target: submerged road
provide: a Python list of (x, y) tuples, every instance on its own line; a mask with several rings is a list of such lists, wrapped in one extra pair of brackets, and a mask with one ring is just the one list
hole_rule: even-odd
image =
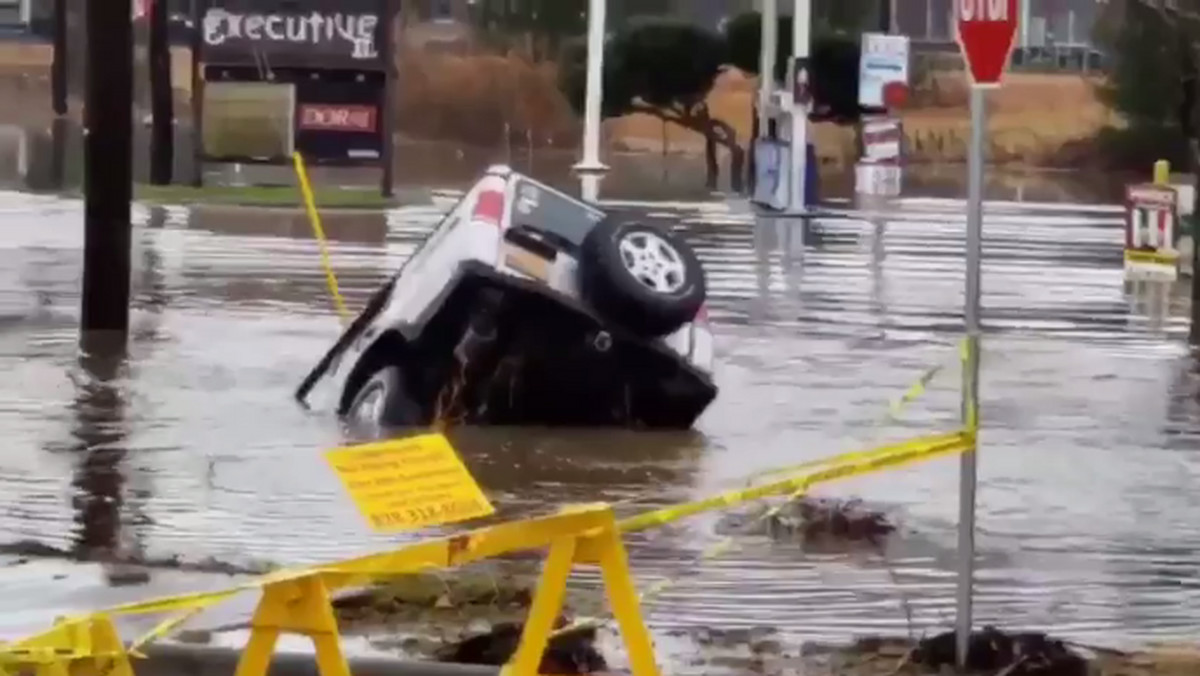
[[(112, 366), (109, 382), (93, 382), (76, 358), (81, 203), (0, 193), (0, 370), (6, 381), (0, 392), (0, 544), (32, 540), (65, 552), (121, 551), (148, 558), (238, 565), (311, 562), (389, 545), (390, 539), (369, 534), (323, 462), (320, 452), (341, 442), (341, 430), (327, 412), (297, 409), (290, 391), (337, 335), (338, 327), (304, 220), (276, 213), (137, 208), (134, 328), (129, 362)], [(1109, 207), (994, 205), (985, 219), (983, 427), (981, 462), (978, 619), (1111, 643), (1194, 635), (1200, 611), (1200, 494), (1193, 490), (1200, 465), (1196, 367), (1183, 346), (1188, 302), (1184, 286), (1133, 287), (1122, 280), (1120, 213)], [(572, 500), (623, 499), (654, 505), (704, 494), (754, 470), (811, 459), (870, 443), (955, 427), (958, 407), (955, 343), (961, 328), (964, 217), (960, 202), (912, 199), (884, 217), (823, 219), (806, 232), (799, 223), (761, 222), (722, 204), (624, 204), (617, 209), (682, 228), (707, 264), (722, 394), (692, 434), (459, 430), (453, 440), (504, 512), (517, 514)], [(889, 546), (887, 567), (870, 555), (802, 554), (796, 548), (749, 539), (739, 551), (693, 569), (687, 562), (715, 539), (712, 516), (632, 537), (635, 570), (645, 581), (664, 574), (688, 579), (652, 604), (651, 621), (661, 630), (681, 625), (777, 625), (796, 638), (843, 639), (853, 634), (905, 631), (905, 599), (920, 629), (948, 625), (953, 612), (953, 555), (957, 462), (951, 459), (829, 486), (821, 494), (865, 497), (902, 521), (905, 531)], [(380, 280), (405, 259), (436, 220), (445, 204), (327, 218), (335, 265), (351, 306), (359, 306)], [(107, 590), (95, 572), (67, 565), (26, 563), (0, 557), (4, 580), (22, 570), (20, 592), (0, 597), (0, 635), (43, 624), (62, 611), (181, 587), (176, 573), (154, 574), (151, 586)], [(879, 426), (887, 402), (938, 361), (952, 366), (897, 424)]]

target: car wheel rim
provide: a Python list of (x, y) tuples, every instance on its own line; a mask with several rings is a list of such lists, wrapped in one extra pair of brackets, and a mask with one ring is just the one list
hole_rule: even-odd
[(384, 404), (384, 388), (376, 387), (366, 393), (359, 403), (355, 410), (355, 417), (359, 422), (366, 423), (377, 423), (381, 421)]
[(655, 233), (643, 231), (635, 231), (623, 235), (618, 242), (618, 248), (622, 262), (627, 272), (650, 290), (662, 294), (673, 294), (683, 288), (686, 282), (686, 267), (680, 253), (673, 245)]

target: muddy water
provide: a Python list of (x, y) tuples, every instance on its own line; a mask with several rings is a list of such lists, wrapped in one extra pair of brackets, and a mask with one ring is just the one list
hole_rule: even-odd
[[(79, 363), (76, 346), (81, 204), (7, 193), (0, 196), (0, 370), (7, 382), (0, 390), (0, 543), (31, 540), (82, 556), (103, 553), (207, 563), (310, 562), (388, 545), (392, 539), (369, 534), (321, 460), (321, 451), (341, 442), (341, 430), (325, 411), (299, 410), (289, 392), (339, 332), (305, 224), (292, 216), (235, 211), (137, 210), (132, 345), (127, 363)], [(1193, 634), (1200, 611), (1200, 583), (1193, 571), (1200, 542), (1200, 501), (1192, 488), (1200, 467), (1195, 368), (1182, 347), (1187, 301), (1183, 288), (1129, 286), (1121, 281), (1119, 216), (1112, 208), (995, 205), (986, 218), (984, 427), (979, 514), (981, 563), (977, 609), (980, 618), (1111, 643)], [(708, 266), (722, 394), (694, 432), (675, 434), (583, 431), (463, 430), (453, 440), (504, 512), (517, 515), (570, 500), (626, 500), (623, 510), (701, 495), (753, 471), (955, 425), (957, 369), (951, 368), (898, 423), (881, 424), (887, 402), (933, 363), (954, 364), (962, 301), (962, 208), (951, 201), (909, 199), (882, 219), (828, 218), (806, 231), (798, 223), (762, 222), (720, 204), (622, 205), (631, 215), (681, 224)], [(941, 460), (903, 471), (830, 485), (822, 494), (865, 496), (904, 523), (883, 564), (875, 554), (811, 554), (749, 538), (738, 551), (696, 566), (693, 558), (716, 540), (711, 516), (631, 538), (637, 574), (646, 582), (665, 574), (683, 581), (650, 604), (658, 631), (690, 625), (779, 625), (795, 638), (824, 639), (906, 630), (906, 605), (919, 629), (947, 624), (952, 614), (956, 460)], [(0, 596), (0, 634), (37, 626), (63, 611), (181, 588), (178, 571), (154, 573), (150, 585), (112, 590), (94, 570), (0, 556), (4, 579), (20, 579), (22, 593)], [(334, 259), (350, 304), (359, 306), (379, 280), (408, 256), (445, 204), (431, 204), (371, 215), (328, 216)]]

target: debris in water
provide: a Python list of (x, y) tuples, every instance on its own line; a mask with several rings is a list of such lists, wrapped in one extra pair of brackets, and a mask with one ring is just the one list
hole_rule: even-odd
[(333, 601), (335, 614), (343, 629), (408, 621), (442, 624), (469, 616), (501, 621), (511, 615), (523, 617), (527, 611), (537, 580), (537, 562), (523, 563), (506, 562), (503, 566), (497, 563), (467, 566), (445, 574), (425, 573), (397, 576), (380, 585), (340, 596)]
[(194, 561), (183, 560), (179, 555), (157, 558), (151, 558), (135, 553), (107, 551), (89, 552), (82, 556), (72, 551), (56, 547), (32, 540), (21, 540), (0, 545), (0, 556), (15, 556), (21, 559), (59, 559), (155, 569), (168, 569), (189, 572), (229, 575), (261, 575), (277, 570), (280, 566), (267, 562), (253, 562), (242, 565), (222, 561), (209, 557)]
[[(969, 636), (967, 668), (973, 672), (1003, 676), (1089, 676), (1088, 660), (1068, 647), (1065, 643), (1038, 632), (1007, 633), (987, 625)], [(935, 670), (954, 665), (956, 660), (955, 633), (951, 631), (920, 640), (909, 654), (910, 662)]]
[[(989, 625), (971, 634), (967, 673), (979, 676), (1180, 676), (1200, 673), (1200, 653), (1193, 653), (1194, 657), (1185, 670), (1178, 670), (1178, 662), (1164, 659), (1158, 651), (1128, 653), (1056, 639), (1039, 632), (1006, 632)], [(955, 632), (945, 632), (915, 642), (899, 638), (873, 637), (860, 639), (850, 646), (838, 647), (809, 646), (805, 651), (804, 666), (817, 672), (857, 676), (924, 676), (954, 673), (955, 657)]]
[(728, 534), (751, 535), (766, 535), (775, 540), (797, 540), (807, 547), (837, 543), (862, 542), (878, 545), (896, 529), (885, 513), (867, 508), (860, 499), (847, 500), (801, 496), (788, 502), (777, 509), (765, 504), (748, 513), (727, 514), (719, 523), (718, 530)]
[(114, 564), (105, 566), (104, 573), (107, 583), (114, 587), (143, 585), (149, 583), (151, 576), (149, 570), (143, 567), (132, 565)]
[[(607, 670), (607, 663), (595, 646), (597, 632), (595, 627), (585, 626), (566, 631), (552, 636), (543, 655), (538, 673), (567, 675), (576, 674), (589, 674)], [(499, 666), (506, 664), (517, 650), (523, 623), (500, 623), (493, 626), (489, 632), (471, 636), (438, 652), (435, 656), (439, 662), (465, 664)], [(560, 618), (555, 627), (561, 629), (566, 623)]]

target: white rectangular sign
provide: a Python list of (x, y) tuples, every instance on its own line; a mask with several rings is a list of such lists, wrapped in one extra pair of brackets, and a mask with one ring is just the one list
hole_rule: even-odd
[(859, 82), (858, 101), (861, 106), (879, 108), (884, 107), (883, 89), (885, 85), (895, 82), (907, 85), (909, 81), (909, 58), (910, 52), (909, 37), (901, 35), (890, 35), (878, 33), (863, 33), (862, 38), (859, 71)]
[(869, 117), (863, 119), (861, 131), (862, 136), (863, 154), (862, 160), (872, 162), (896, 163), (900, 162), (903, 148), (903, 130), (901, 122), (898, 118), (888, 117)]
[(855, 192), (860, 195), (867, 195), (883, 197), (898, 197), (901, 192), (901, 179), (902, 171), (900, 166), (892, 164), (877, 164), (866, 162), (859, 162), (855, 168)]

